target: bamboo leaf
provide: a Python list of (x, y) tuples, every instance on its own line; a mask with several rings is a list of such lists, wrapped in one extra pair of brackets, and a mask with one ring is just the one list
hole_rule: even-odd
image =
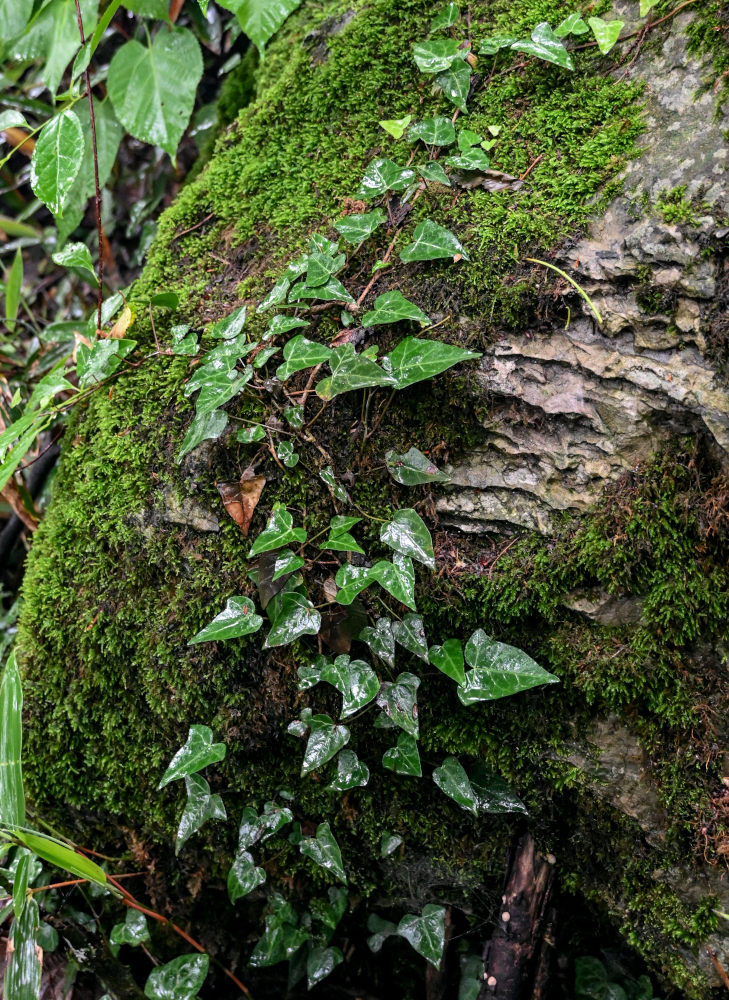
[(27, 901), (20, 915), (14, 920), (12, 928), (12, 950), (8, 949), (8, 957), (3, 986), (3, 1000), (38, 1000), (41, 987), (41, 965), (36, 946), (36, 936), (39, 925), (39, 912), (37, 900), (32, 895)]
[(99, 886), (107, 886), (107, 876), (102, 868), (85, 856), (68, 847), (41, 835), (23, 832), (16, 835), (22, 843), (41, 858), (49, 863), (78, 877), (87, 879)]
[(0, 823), (11, 829), (23, 826), (25, 822), (25, 803), (22, 773), (22, 712), (23, 702), (22, 687), (14, 651), (7, 660), (0, 685)]
[(22, 252), (19, 246), (14, 256), (12, 265), (6, 274), (5, 289), (5, 313), (7, 329), (11, 334), (14, 330), (21, 296), (23, 273), (23, 267)]

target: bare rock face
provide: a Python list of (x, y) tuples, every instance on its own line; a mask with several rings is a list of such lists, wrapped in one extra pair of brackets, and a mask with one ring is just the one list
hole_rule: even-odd
[(604, 486), (656, 451), (672, 435), (703, 434), (712, 443), (720, 460), (729, 466), (729, 384), (707, 359), (707, 337), (713, 300), (729, 278), (729, 260), (720, 251), (729, 233), (729, 149), (725, 137), (729, 123), (729, 104), (716, 113), (716, 95), (702, 83), (710, 68), (688, 55), (686, 30), (691, 14), (676, 16), (661, 51), (641, 54), (634, 67), (634, 75), (645, 82), (647, 98), (644, 152), (624, 172), (624, 191), (593, 224), (590, 234), (555, 261), (581, 284), (603, 317), (601, 326), (581, 299), (582, 313), (564, 329), (525, 331), (496, 342), (484, 358), (477, 378), (480, 390), (492, 403), (486, 443), (450, 471), (455, 488), (439, 501), (439, 512), (445, 521), (467, 531), (499, 530), (515, 526), (549, 532), (560, 512), (580, 513), (597, 500)]

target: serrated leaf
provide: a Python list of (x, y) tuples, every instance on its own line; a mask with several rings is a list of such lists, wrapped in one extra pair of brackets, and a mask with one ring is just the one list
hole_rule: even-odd
[(400, 254), (401, 260), (406, 263), (417, 261), (451, 258), (459, 256), (466, 260), (470, 259), (463, 246), (451, 231), (428, 219), (418, 224), (415, 229), (413, 236), (413, 242), (406, 246)]
[(384, 682), (377, 698), (377, 704), (395, 724), (412, 737), (417, 738), (419, 734), (417, 699), (417, 691), (420, 684), (420, 679), (407, 671), (400, 674), (394, 683), (390, 682)]
[(448, 3), (445, 7), (440, 10), (431, 23), (430, 30), (432, 32), (449, 28), (459, 20), (460, 14), (459, 6), (455, 3)]
[(479, 54), (489, 56), (496, 55), (502, 48), (510, 48), (517, 40), (514, 36), (500, 35), (496, 35), (482, 41), (479, 50)]
[(411, 509), (397, 510), (391, 521), (383, 525), (380, 531), (380, 540), (397, 552), (410, 557), (434, 569), (435, 563), (433, 545), (431, 537), (427, 527), (415, 510)]
[(179, 142), (188, 124), (194, 105), (195, 96), (203, 68), (200, 46), (192, 32), (184, 28), (175, 27), (158, 31), (148, 48), (133, 38), (117, 50), (109, 67), (107, 81), (109, 96), (118, 119), (130, 134), (140, 140), (162, 148), (174, 159)]
[(342, 792), (357, 787), (365, 786), (369, 779), (370, 773), (368, 768), (357, 756), (354, 752), (348, 749), (343, 749), (337, 759), (337, 777), (327, 786), (329, 790)]
[(390, 619), (380, 617), (376, 622), (374, 627), (367, 627), (362, 630), (359, 637), (361, 641), (367, 643), (374, 655), (393, 668), (395, 657), (395, 642), (392, 623)]
[(407, 733), (403, 732), (398, 735), (397, 746), (385, 752), (382, 762), (384, 767), (396, 773), (419, 777), (423, 775), (416, 739)]
[(421, 381), (430, 379), (463, 361), (480, 358), (480, 354), (462, 349), (456, 346), (435, 341), (409, 337), (399, 343), (396, 347), (383, 361), (383, 366), (393, 377), (396, 388), (401, 389)]
[(477, 812), (478, 798), (464, 769), (456, 757), (447, 757), (439, 768), (435, 769), (432, 776), (435, 783), (442, 791), (460, 806), (476, 816)]
[(405, 616), (404, 620), (394, 622), (392, 628), (395, 641), (412, 653), (427, 663), (429, 662), (427, 641), (423, 621), (419, 615), (411, 614)]
[(460, 684), (464, 683), (465, 677), (463, 648), (460, 639), (447, 639), (441, 646), (432, 646), (429, 651), (429, 661), (445, 674)]
[(61, 215), (64, 203), (70, 191), (80, 167), (84, 143), (82, 130), (78, 117), (72, 109), (68, 109), (53, 117), (44, 127), (39, 136), (32, 156), (30, 181), (33, 192), (49, 209), (55, 215)]
[[(576, 36), (584, 34), (589, 31), (589, 27), (583, 19), (580, 13), (571, 13), (559, 24), (555, 30), (555, 35), (560, 38), (566, 37), (571, 34)], [(652, 1), (657, 3), (657, 0)]]
[(436, 82), (441, 88), (445, 96), (463, 113), (467, 113), (467, 100), (470, 92), (471, 78), (470, 66), (465, 60), (457, 59), (452, 64), (450, 68), (436, 76)]
[(588, 19), (588, 24), (597, 42), (600, 52), (604, 55), (608, 53), (614, 46), (617, 42), (625, 22), (620, 20), (615, 20), (608, 22), (599, 17), (593, 16)]
[(302, 777), (320, 768), (339, 752), (350, 740), (350, 732), (348, 728), (339, 724), (335, 724), (328, 715), (312, 715), (304, 722), (310, 727), (310, 731), (301, 772)]
[(388, 451), (385, 458), (387, 467), (391, 475), (399, 484), (410, 486), (432, 482), (450, 482), (450, 477), (440, 471), (434, 463), (415, 447), (411, 447), (405, 454), (399, 455), (393, 451)]
[(313, 947), (309, 953), (306, 964), (307, 976), (307, 985), (309, 990), (328, 976), (338, 965), (344, 961), (344, 956), (339, 948), (329, 946), (325, 947)]
[(198, 832), (207, 820), (212, 819), (223, 820), (227, 818), (226, 811), (221, 798), (218, 794), (212, 794), (208, 783), (205, 778), (198, 774), (192, 774), (185, 777), (187, 800), (177, 831), (175, 849), (177, 855), (186, 842), (194, 833)]
[(226, 745), (222, 743), (213, 743), (213, 734), (211, 729), (204, 725), (194, 724), (189, 727), (188, 736), (185, 745), (176, 753), (158, 785), (158, 789), (163, 788), (172, 781), (181, 779), (199, 771), (210, 764), (223, 760), (226, 754)]
[(362, 327), (367, 328), (372, 326), (399, 322), (403, 320), (410, 320), (418, 322), (424, 325), (430, 325), (430, 318), (413, 303), (406, 299), (398, 289), (380, 294), (375, 301), (373, 310), (365, 313), (362, 319)]
[(557, 683), (560, 679), (545, 670), (520, 649), (491, 639), (480, 628), (471, 637), (466, 645), (465, 654), (466, 661), (473, 669), (468, 672), (464, 682), (458, 687), (458, 697), (465, 706), (479, 701), (493, 700), (546, 684)]
[(271, 629), (266, 639), (265, 648), (269, 648), (289, 644), (302, 635), (316, 635), (321, 629), (321, 615), (307, 598), (297, 593), (286, 593), (281, 596), (280, 608), (272, 622)]
[(282, 382), (286, 381), (291, 375), (301, 370), (319, 365), (329, 360), (332, 354), (331, 349), (322, 344), (308, 340), (305, 336), (298, 334), (288, 341), (283, 350), (284, 362), (276, 371), (276, 377)]
[(255, 540), (249, 553), (249, 559), (262, 553), (284, 547), (294, 542), (302, 544), (306, 541), (307, 534), (303, 528), (294, 528), (292, 516), (281, 503), (276, 503), (274, 507), (270, 518), (265, 528)]
[(432, 965), (438, 969), (445, 945), (445, 908), (432, 904), (427, 904), (420, 915), (407, 915), (400, 920), (397, 930), (398, 935), (407, 940), (417, 953), (424, 957)]
[(198, 993), (207, 975), (209, 963), (208, 954), (191, 954), (181, 956), (166, 964), (153, 969), (147, 980), (144, 991), (147, 1000), (194, 1000)]
[(52, 259), (55, 263), (73, 270), (94, 287), (98, 287), (98, 282), (90, 252), (87, 246), (82, 243), (67, 244), (63, 249), (52, 255)]
[(387, 857), (393, 853), (403, 842), (403, 838), (397, 835), (385, 831), (382, 835), (380, 843), (380, 857), (383, 858)]
[(188, 644), (193, 644), (210, 641), (223, 641), (248, 635), (257, 632), (263, 624), (263, 619), (256, 612), (254, 603), (249, 598), (241, 596), (228, 598), (225, 609), (220, 613), (204, 628), (191, 639)]
[(574, 70), (573, 61), (560, 39), (552, 30), (547, 22), (540, 22), (531, 33), (531, 40), (523, 40), (515, 42), (511, 45), (512, 50), (519, 51), (569, 70)]
[(456, 137), (455, 129), (450, 119), (444, 116), (438, 116), (414, 123), (408, 130), (407, 138), (410, 143), (420, 140), (429, 145), (447, 146), (452, 144)]
[(266, 881), (266, 873), (262, 868), (256, 867), (252, 855), (243, 849), (236, 856), (227, 877), (227, 887), (230, 900), (234, 903), (241, 898)]
[(23, 700), (22, 687), (14, 650), (7, 660), (0, 685), (0, 824), (12, 829), (25, 825), (25, 803), (22, 773), (22, 716)]
[(325, 822), (319, 825), (316, 832), (316, 838), (303, 838), (299, 845), (299, 850), (304, 856), (308, 857), (321, 867), (332, 872), (342, 881), (346, 883), (347, 879), (343, 866), (341, 852), (339, 847), (331, 831), (329, 824)]
[(372, 386), (395, 386), (394, 378), (364, 353), (357, 354), (352, 343), (347, 343), (332, 350), (329, 362), (332, 374), (317, 384), (316, 393), (322, 399), (327, 401), (342, 393)]
[(334, 227), (346, 241), (358, 248), (377, 228), (386, 223), (386, 215), (382, 209), (378, 208), (368, 213), (347, 215), (333, 223)]
[(461, 49), (459, 40), (452, 39), (442, 39), (418, 43), (413, 46), (413, 57), (420, 71), (426, 74), (434, 74), (441, 73), (449, 69), (456, 60), (463, 61), (468, 50)]
[(222, 409), (214, 409), (204, 413), (196, 413), (183, 440), (180, 450), (177, 455), (177, 463), (181, 462), (182, 458), (205, 440), (213, 440), (219, 438), (224, 432), (228, 423), (228, 416)]
[(7, 1000), (36, 1000), (40, 996), (41, 982), (41, 963), (36, 947), (36, 935), (39, 925), (39, 911), (37, 899), (32, 895), (27, 901), (20, 914), (12, 923), (12, 948), (7, 948), (7, 960), (3, 985), (3, 997)]
[(111, 945), (117, 948), (123, 945), (136, 946), (150, 940), (150, 936), (146, 918), (144, 914), (132, 908), (128, 908), (124, 922), (117, 923), (111, 930), (109, 938)]
[(444, 184), (446, 186), (451, 186), (451, 182), (442, 165), (435, 161), (421, 165), (417, 165), (416, 168), (422, 177), (427, 181)]
[(367, 941), (369, 949), (374, 953), (379, 952), (388, 937), (396, 936), (398, 932), (397, 926), (393, 923), (380, 918), (377, 914), (370, 914), (367, 923), (367, 927), (371, 934)]
[(384, 561), (378, 561), (369, 571), (370, 578), (376, 581), (396, 599), (414, 611), (417, 610), (415, 602), (414, 588), (415, 580), (413, 565), (410, 558), (399, 553), (395, 553), (392, 562)]
[(370, 200), (384, 195), (387, 191), (402, 192), (416, 179), (415, 171), (407, 167), (403, 168), (388, 158), (376, 158), (369, 164), (360, 184), (356, 197), (365, 200)]
[(258, 49), (262, 59), (265, 45), (281, 27), (290, 14), (300, 6), (302, 0), (222, 0), (220, 5), (234, 13), (243, 31)]

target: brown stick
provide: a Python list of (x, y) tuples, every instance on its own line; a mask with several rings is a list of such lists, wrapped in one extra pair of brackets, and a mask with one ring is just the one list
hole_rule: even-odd
[(712, 948), (707, 947), (706, 950), (719, 976), (727, 989), (729, 990), (729, 977), (720, 962), (716, 954)]

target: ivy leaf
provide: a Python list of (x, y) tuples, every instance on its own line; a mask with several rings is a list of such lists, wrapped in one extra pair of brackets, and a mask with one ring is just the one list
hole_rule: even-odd
[(330, 946), (326, 947), (313, 947), (309, 953), (306, 964), (307, 976), (307, 985), (309, 990), (332, 973), (335, 967), (344, 961), (344, 956), (339, 948)]
[(348, 563), (338, 569), (335, 578), (335, 582), (339, 589), (335, 598), (336, 602), (343, 605), (350, 605), (355, 597), (370, 585), (374, 580), (368, 567), (356, 567)]
[(191, 725), (185, 745), (176, 753), (158, 785), (158, 790), (164, 787), (173, 780), (177, 780), (199, 771), (210, 764), (223, 760), (226, 754), (226, 744), (212, 742), (213, 733), (209, 727), (204, 725)]
[(465, 681), (458, 687), (458, 697), (465, 706), (479, 701), (493, 700), (546, 684), (559, 683), (559, 678), (543, 669), (525, 653), (515, 647), (491, 639), (480, 628), (469, 639), (465, 651), (465, 659), (473, 669), (466, 674)]
[(327, 786), (330, 790), (342, 792), (355, 787), (365, 786), (369, 780), (370, 774), (368, 767), (361, 761), (353, 751), (344, 748), (339, 755), (337, 762), (337, 777)]
[(377, 704), (393, 722), (411, 736), (417, 738), (419, 734), (417, 699), (417, 691), (420, 684), (420, 679), (408, 671), (400, 674), (395, 682), (387, 682), (383, 684), (377, 699)]
[(379, 618), (376, 622), (374, 627), (365, 627), (358, 637), (369, 646), (373, 654), (393, 668), (395, 660), (395, 640), (392, 621), (386, 618)]
[(389, 386), (395, 385), (395, 379), (365, 353), (357, 354), (352, 343), (347, 343), (332, 350), (329, 363), (333, 375), (317, 384), (316, 393), (322, 399), (327, 401), (342, 393), (376, 385)]
[(345, 718), (367, 705), (378, 693), (380, 686), (379, 680), (373, 670), (366, 662), (359, 660), (351, 660), (347, 654), (342, 654), (335, 659), (334, 664), (327, 664), (322, 673), (322, 680), (329, 682), (343, 694), (343, 703), (340, 718)]
[(492, 56), (497, 54), (502, 48), (510, 48), (517, 40), (514, 36), (500, 35), (484, 39), (481, 43), (479, 50), (480, 55)]
[(277, 457), (283, 462), (286, 467), (291, 468), (295, 467), (299, 460), (299, 455), (294, 451), (294, 447), (291, 441), (287, 440), (282, 440), (278, 446), (277, 451)]
[(336, 221), (334, 227), (346, 241), (358, 248), (377, 228), (386, 223), (386, 215), (380, 207), (368, 213), (348, 215)]
[(52, 255), (52, 260), (56, 263), (72, 270), (94, 287), (98, 287), (98, 282), (90, 252), (87, 246), (82, 243), (73, 243)]
[(471, 770), (470, 779), (472, 787), (477, 797), (479, 811), (491, 814), (502, 814), (518, 812), (527, 814), (527, 809), (505, 781), (499, 776), (487, 771), (480, 761)]
[(12, 949), (8, 946), (5, 973), (3, 984), (3, 996), (8, 1000), (33, 1000), (40, 996), (41, 984), (41, 964), (36, 945), (36, 936), (39, 925), (39, 909), (36, 897), (31, 895), (14, 921), (12, 927)]
[(320, 252), (313, 252), (308, 255), (308, 264), (305, 279), (306, 285), (312, 288), (327, 284), (330, 278), (341, 270), (346, 260), (345, 255), (341, 254), (336, 257)]
[(408, 337), (401, 341), (391, 353), (384, 358), (383, 365), (391, 374), (395, 382), (396, 388), (401, 389), (421, 381), (428, 380), (463, 361), (480, 358), (480, 354), (462, 349), (456, 346), (436, 341)]
[(205, 778), (198, 774), (185, 775), (185, 781), (187, 793), (187, 802), (180, 821), (176, 837), (175, 853), (178, 854), (188, 839), (202, 827), (207, 820), (212, 819), (225, 820), (227, 816), (221, 797), (217, 794), (211, 794), (210, 787)]
[(383, 858), (387, 857), (393, 853), (403, 842), (403, 838), (397, 835), (385, 831), (382, 835), (380, 843), (380, 857)]
[(464, 658), (462, 644), (459, 639), (452, 638), (447, 640), (440, 646), (432, 646), (429, 651), (429, 661), (445, 674), (461, 685), (465, 682)]
[(30, 182), (33, 192), (49, 209), (55, 216), (60, 216), (66, 199), (80, 168), (84, 143), (82, 130), (78, 117), (72, 109), (68, 109), (53, 117), (43, 128), (36, 143), (31, 160)]
[(349, 498), (346, 490), (335, 478), (333, 470), (330, 465), (321, 470), (319, 474), (320, 478), (328, 487), (333, 497), (341, 502), (347, 502)]
[(447, 164), (457, 170), (472, 172), (484, 172), (490, 168), (490, 159), (482, 149), (475, 147), (459, 156), (448, 157), (446, 161)]
[(324, 549), (329, 549), (335, 551), (364, 553), (364, 551), (351, 534), (347, 530), (362, 519), (356, 518), (337, 516), (331, 519), (330, 526), (330, 533), (328, 539), (320, 546)]
[(484, 980), (484, 968), (483, 959), (478, 955), (462, 955), (460, 959), (460, 973), (458, 993), (458, 1000), (478, 1000)]
[[(259, 424), (238, 430), (236, 436), (236, 440), (241, 443), (246, 444), (254, 443), (263, 440), (266, 436), (264, 427)], [(212, 411), (215, 413), (223, 411)]]
[(188, 124), (194, 105), (195, 96), (203, 68), (200, 46), (192, 32), (184, 28), (175, 27), (157, 32), (148, 48), (133, 38), (115, 52), (108, 70), (107, 83), (110, 98), (118, 119), (129, 133), (140, 140), (162, 148), (174, 159), (179, 142)]
[(365, 200), (370, 200), (382, 196), (388, 191), (402, 192), (416, 179), (415, 171), (409, 168), (402, 168), (388, 158), (376, 158), (368, 166), (360, 185), (356, 197)]
[(429, 145), (445, 146), (450, 145), (455, 141), (456, 136), (455, 129), (450, 119), (444, 116), (439, 116), (420, 121), (413, 124), (408, 131), (407, 138), (410, 143), (420, 140)]
[(469, 95), (471, 82), (471, 73), (469, 64), (465, 60), (457, 59), (446, 71), (439, 74), (436, 78), (436, 82), (441, 88), (445, 96), (463, 113), (467, 113), (467, 100)]
[(434, 74), (441, 73), (449, 69), (455, 60), (463, 60), (468, 51), (460, 48), (460, 41), (452, 39), (443, 40), (435, 40), (418, 43), (413, 46), (413, 57), (420, 71), (426, 74)]
[(659, 0), (640, 0), (640, 5), (639, 16), (642, 18), (646, 16), (649, 12), (656, 4)]
[(435, 563), (433, 545), (431, 537), (427, 527), (415, 510), (411, 509), (403, 509), (397, 511), (391, 520), (382, 526), (380, 533), (380, 540), (397, 552), (410, 557), (435, 570)]
[(519, 51), (570, 70), (574, 69), (572, 59), (558, 36), (554, 33), (547, 22), (542, 22), (535, 27), (531, 34), (531, 40), (524, 40), (515, 42), (511, 45), (512, 50)]
[(25, 825), (25, 803), (22, 773), (22, 716), (23, 700), (22, 687), (14, 650), (7, 660), (0, 685), (0, 823), (12, 829)]
[(413, 303), (406, 299), (398, 289), (379, 295), (375, 301), (373, 310), (364, 314), (361, 325), (365, 328), (373, 326), (398, 322), (402, 320), (411, 320), (419, 322), (423, 325), (430, 325), (430, 318)]
[(321, 627), (321, 615), (307, 598), (297, 593), (286, 593), (282, 595), (279, 609), (272, 623), (271, 629), (266, 639), (265, 647), (270, 648), (291, 643), (297, 638), (306, 634), (316, 635)]
[(379, 121), (379, 125), (390, 135), (395, 139), (400, 139), (412, 120), (412, 115), (408, 115), (400, 119), (394, 120), (385, 120)]
[(332, 277), (324, 284), (314, 287), (303, 284), (295, 285), (289, 296), (289, 302), (294, 302), (304, 299), (313, 299), (324, 301), (346, 302), (352, 304), (356, 301), (337, 278)]
[(316, 838), (303, 838), (299, 845), (300, 852), (312, 860), (321, 867), (332, 872), (342, 881), (346, 883), (347, 879), (343, 866), (341, 852), (339, 847), (331, 831), (329, 824), (325, 822), (319, 825), (316, 832)]
[(350, 732), (348, 728), (339, 724), (335, 724), (328, 715), (320, 714), (311, 716), (307, 721), (310, 731), (301, 772), (302, 777), (320, 768), (339, 752), (350, 740)]
[(252, 855), (243, 849), (236, 856), (227, 877), (227, 887), (230, 900), (234, 903), (241, 898), (266, 881), (266, 873), (262, 868), (256, 867)]
[(422, 165), (417, 165), (416, 168), (424, 180), (442, 184), (450, 187), (451, 183), (450, 179), (443, 168), (441, 164), (436, 161), (432, 161)]
[(415, 447), (411, 447), (405, 454), (399, 455), (394, 451), (388, 451), (385, 458), (387, 467), (391, 475), (397, 482), (407, 486), (418, 485), (431, 482), (450, 482), (450, 477), (440, 471), (434, 463)]
[(196, 413), (183, 440), (181, 448), (177, 455), (177, 462), (180, 463), (183, 457), (205, 440), (216, 439), (224, 433), (228, 423), (228, 416), (222, 409), (214, 409), (206, 413)]
[(620, 20), (615, 20), (608, 23), (599, 17), (591, 16), (588, 20), (588, 24), (591, 29), (596, 40), (600, 51), (604, 55), (608, 53), (614, 46), (618, 40), (621, 31), (625, 22)]
[(273, 581), (294, 572), (305, 565), (305, 559), (297, 555), (287, 548), (278, 554), (274, 566)]
[(412, 915), (407, 915), (400, 920), (397, 930), (398, 935), (407, 940), (417, 953), (424, 957), (432, 965), (438, 969), (445, 945), (445, 908), (432, 904), (427, 904), (423, 909), (420, 916)]
[(423, 775), (416, 739), (403, 731), (398, 737), (397, 746), (385, 752), (382, 762), (384, 767), (396, 773), (419, 777)]
[(191, 639), (188, 644), (193, 644), (210, 641), (223, 641), (248, 635), (257, 632), (263, 624), (263, 618), (256, 613), (254, 603), (248, 597), (239, 596), (229, 598), (223, 611), (219, 614), (204, 628)]
[(221, 407), (240, 392), (252, 377), (252, 370), (249, 366), (243, 374), (239, 375), (236, 370), (220, 370), (206, 374), (196, 404), (196, 410), (198, 414), (205, 414)]
[(193, 1000), (197, 995), (207, 975), (209, 963), (208, 954), (191, 954), (181, 956), (164, 965), (153, 969), (146, 982), (144, 993), (148, 1000)]
[(448, 3), (445, 7), (440, 10), (431, 23), (430, 30), (432, 32), (448, 28), (455, 24), (458, 20), (460, 16), (460, 11), (457, 3)]
[(415, 611), (416, 609), (414, 592), (415, 576), (412, 562), (410, 558), (399, 553), (395, 553), (392, 562), (378, 561), (369, 571), (370, 578), (376, 581), (398, 601)]
[(380, 918), (377, 914), (370, 914), (368, 918), (367, 925), (368, 930), (373, 932), (367, 941), (368, 946), (373, 953), (378, 953), (381, 949), (385, 940), (389, 937), (397, 935), (398, 931), (397, 926), (393, 923)]
[(414, 233), (414, 241), (403, 249), (400, 255), (401, 260), (406, 263), (417, 261), (460, 257), (466, 260), (470, 259), (463, 246), (451, 231), (430, 220), (425, 220), (416, 226)]
[(234, 310), (224, 317), (214, 322), (208, 330), (208, 334), (216, 339), (231, 340), (238, 338), (244, 327), (247, 315), (247, 309), (244, 304)]
[(292, 338), (285, 346), (283, 351), (284, 363), (276, 370), (276, 377), (282, 382), (286, 381), (291, 375), (301, 370), (319, 365), (329, 360), (332, 354), (331, 349), (322, 344), (309, 340), (300, 334)]
[(76, 353), (77, 362), (76, 371), (81, 389), (102, 381), (119, 368), (123, 358), (133, 351), (136, 346), (136, 341), (122, 339), (100, 339), (93, 343), (90, 349), (86, 344), (80, 344)]
[(257, 307), (256, 312), (259, 314), (271, 308), (284, 302), (292, 284), (292, 279), (286, 273), (279, 281), (274, 284), (269, 293)]
[(197, 354), (198, 350), (198, 340), (197, 336), (194, 332), (190, 332), (190, 324), (179, 324), (172, 327), (170, 332), (172, 339), (172, 352), (177, 355), (184, 356), (193, 356)]
[(460, 806), (476, 816), (478, 811), (478, 798), (464, 769), (456, 757), (447, 757), (442, 765), (434, 770), (432, 777), (437, 786)]
[(409, 614), (402, 621), (393, 623), (392, 629), (395, 641), (412, 653), (427, 663), (429, 662), (427, 642), (422, 618), (418, 615)]
[(265, 340), (286, 333), (293, 329), (306, 327), (310, 325), (308, 321), (295, 317), (286, 316), (281, 314), (273, 317), (269, 324), (263, 339)]
[(266, 916), (266, 929), (255, 948), (248, 962), (253, 967), (266, 967), (290, 959), (309, 938), (309, 934), (305, 929), (296, 927), (297, 917), (293, 909), (279, 894), (275, 894), (271, 900), (272, 911)]
[(258, 536), (254, 542), (249, 553), (250, 558), (265, 552), (281, 548), (294, 542), (302, 544), (306, 541), (307, 534), (304, 528), (293, 528), (293, 517), (286, 509), (284, 505), (277, 503), (274, 507), (270, 518), (265, 528)]
[(300, 6), (301, 0), (222, 0), (220, 5), (234, 13), (243, 31), (258, 49), (262, 58), (265, 45), (274, 34), (278, 31), (290, 14)]
[[(578, 36), (588, 32), (589, 28), (579, 13), (570, 13), (558, 26), (555, 30), (555, 35), (560, 38), (566, 37), (571, 34)], [(658, 0), (653, 0), (654, 4)]]
[(137, 946), (150, 940), (150, 936), (146, 918), (144, 914), (129, 907), (126, 912), (125, 921), (117, 924), (112, 928), (109, 938), (110, 944), (117, 949), (123, 945)]

